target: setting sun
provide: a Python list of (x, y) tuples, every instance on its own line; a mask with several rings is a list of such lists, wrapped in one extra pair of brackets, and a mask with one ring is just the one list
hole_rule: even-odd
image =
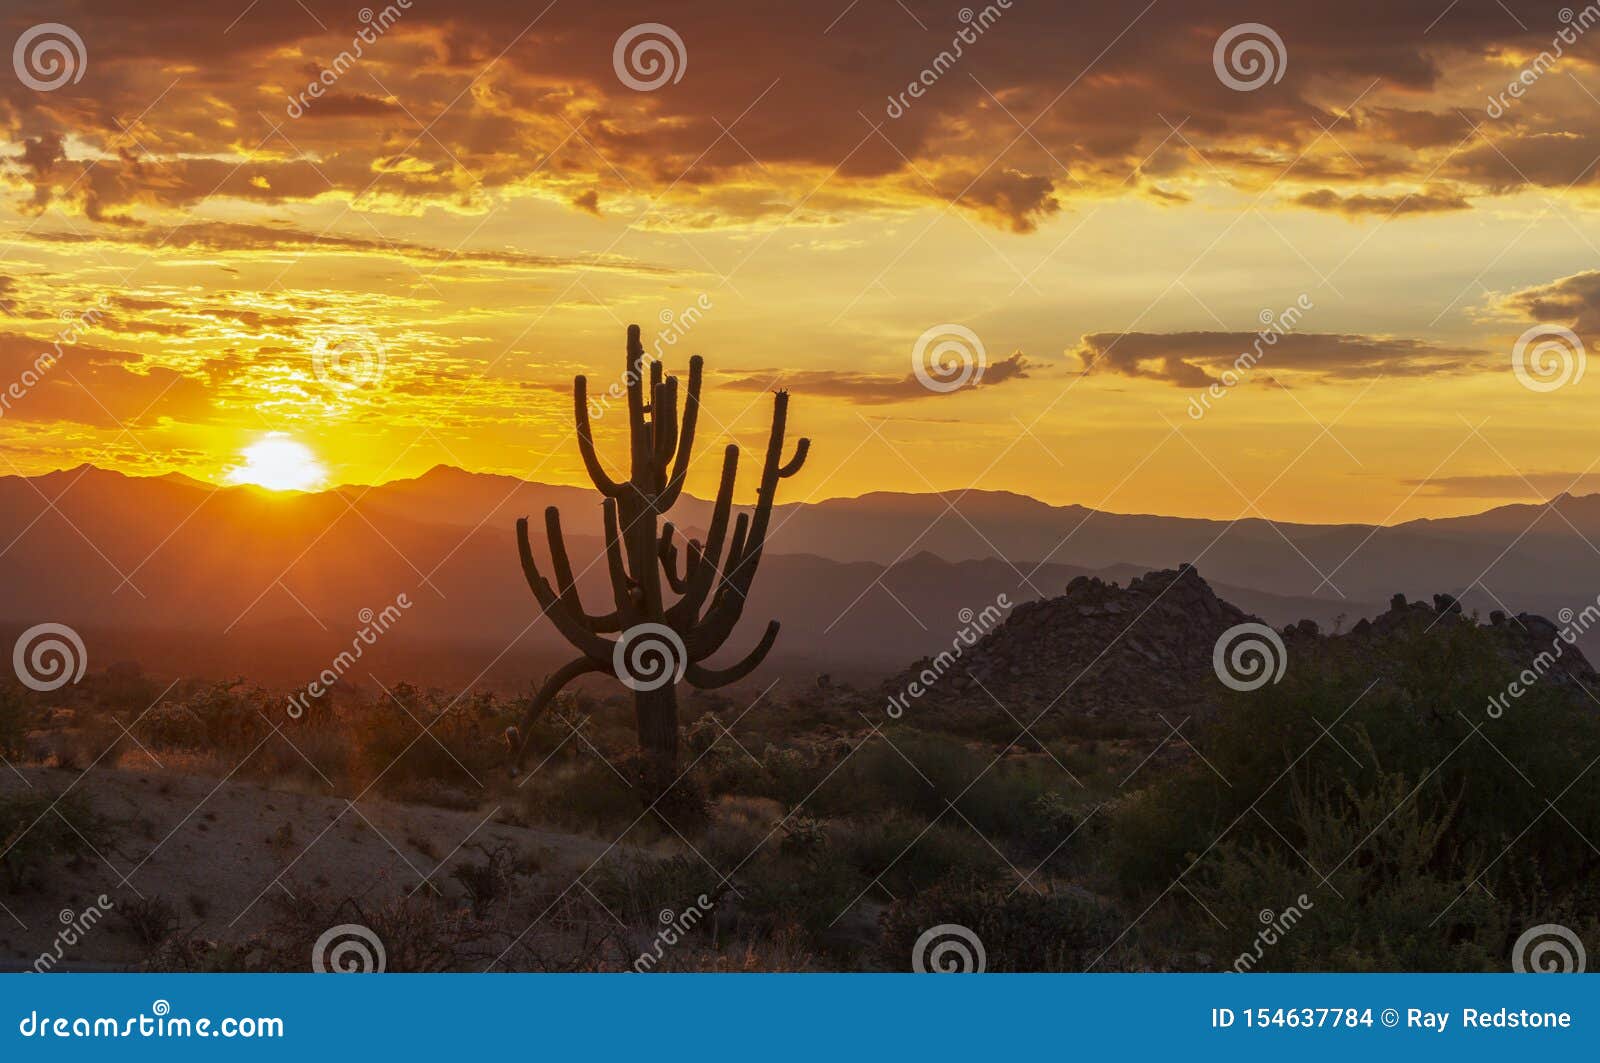
[(309, 490), (319, 486), (326, 480), (326, 470), (308, 447), (280, 433), (272, 433), (240, 452), (244, 462), (228, 472), (229, 483), (248, 484), (274, 490)]

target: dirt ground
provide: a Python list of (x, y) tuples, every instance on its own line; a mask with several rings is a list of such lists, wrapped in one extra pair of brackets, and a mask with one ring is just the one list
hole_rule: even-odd
[[(340, 798), (270, 789), (248, 783), (169, 773), (151, 773), (100, 766), (84, 773), (33, 766), (0, 771), (0, 796), (29, 790), (54, 797), (77, 793), (102, 824), (96, 851), (69, 868), (53, 869), (43, 886), (0, 894), (0, 969), (21, 970), (58, 946), (58, 933), (104, 895), (113, 907), (156, 896), (170, 904), (183, 931), (218, 941), (236, 941), (262, 929), (271, 917), (270, 897), (315, 893), (374, 906), (429, 889), (451, 898), (463, 892), (449, 871), (463, 861), (482, 861), (484, 850), (507, 845), (514, 861), (538, 884), (561, 891), (608, 850), (602, 840), (496, 822), (493, 805), (468, 813), (364, 798), (356, 805)], [(57, 969), (120, 969), (139, 963), (149, 951), (135, 936), (118, 929), (114, 911), (67, 948)]]

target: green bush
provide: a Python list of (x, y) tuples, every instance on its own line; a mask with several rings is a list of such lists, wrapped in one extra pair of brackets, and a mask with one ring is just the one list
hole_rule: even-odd
[[(1029, 851), (1048, 851), (1070, 831), (1069, 793), (1078, 789), (1061, 767), (1045, 756), (998, 758), (993, 750), (980, 750), (950, 737), (906, 731), (868, 742), (836, 771), (806, 805), (815, 815), (880, 815), (885, 811), (898, 811), (929, 821), (945, 814), (944, 822), (982, 833), (985, 837), (1021, 841)], [(980, 838), (972, 839), (977, 845), (988, 848)], [(945, 813), (952, 800), (955, 808)]]
[[(1558, 913), (1593, 913), (1600, 898), (1600, 855), (1582, 839), (1600, 837), (1600, 786), (1583, 784), (1600, 744), (1600, 716), (1578, 694), (1549, 682), (1538, 684), (1496, 719), (1485, 712), (1491, 696), (1504, 690), (1516, 667), (1499, 656), (1490, 632), (1470, 624), (1392, 635), (1378, 665), (1301, 654), (1283, 684), (1236, 696), (1194, 738), (1203, 758), (1123, 802), (1112, 812), (1106, 866), (1113, 886), (1136, 911), (1167, 892), (1180, 907), (1195, 900), (1183, 922), (1185, 935), (1215, 951), (1222, 966), (1250, 947), (1258, 912), (1283, 908), (1304, 893), (1314, 912), (1262, 958), (1263, 969), (1505, 970), (1512, 942), (1524, 924), (1558, 921)], [(1572, 915), (1575, 930), (1594, 916)], [(1219, 937), (1216, 920), (1233, 928)]]
[(893, 970), (911, 970), (915, 943), (924, 932), (943, 924), (956, 924), (973, 932), (982, 944), (989, 972), (1083, 971), (1116, 940), (1123, 921), (1090, 900), (1065, 892), (1040, 893), (1030, 888), (976, 879), (942, 885), (895, 903), (883, 921), (882, 961)]
[(827, 831), (829, 844), (842, 860), (868, 880), (878, 879), (881, 889), (876, 896), (899, 897), (922, 890), (952, 878), (996, 877), (1004, 871), (1004, 862), (969, 828), (959, 823), (941, 822), (930, 827), (919, 819), (897, 814), (883, 820), (833, 823)]

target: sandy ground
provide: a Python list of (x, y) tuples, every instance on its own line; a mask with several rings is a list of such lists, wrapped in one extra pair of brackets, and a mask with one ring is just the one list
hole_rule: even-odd
[[(105, 896), (114, 904), (159, 896), (172, 905), (185, 932), (220, 941), (237, 940), (262, 928), (272, 918), (271, 895), (353, 898), (362, 905), (378, 905), (420, 890), (436, 889), (448, 897), (463, 892), (449, 870), (463, 861), (483, 863), (480, 847), (509, 846), (516, 860), (533, 870), (532, 880), (560, 891), (607, 850), (605, 841), (493, 822), (493, 807), (463, 812), (363, 798), (358, 806), (339, 798), (274, 790), (243, 782), (98, 767), (86, 772), (24, 767), (0, 772), (0, 795), (25, 791), (54, 795), (69, 791), (85, 796), (94, 815), (112, 821), (108, 842), (73, 869), (53, 869), (37, 888), (10, 893), (0, 884), (0, 969), (20, 970), (55, 948), (63, 925)], [(109, 916), (67, 951), (66, 969), (117, 969), (140, 962), (148, 950)]]

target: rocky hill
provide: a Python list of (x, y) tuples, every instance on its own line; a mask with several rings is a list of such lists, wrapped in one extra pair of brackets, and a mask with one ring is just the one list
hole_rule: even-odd
[[(1590, 691), (1600, 707), (1600, 678), (1571, 640), (1587, 630), (1586, 616), (1562, 612), (1562, 627), (1537, 614), (1493, 612), (1483, 626), (1450, 595), (1435, 595), (1432, 605), (1395, 595), (1387, 611), (1344, 632), (1324, 633), (1316, 622), (1306, 619), (1276, 631), (1217, 595), (1194, 567), (1187, 564), (1134, 578), (1125, 586), (1092, 577), (1074, 578), (1062, 596), (1023, 603), (979, 640), (953, 639), (949, 652), (920, 659), (881, 687), (892, 713), (996, 710), (995, 702), (1025, 724), (1049, 708), (1052, 716), (1093, 720), (1177, 722), (1212, 706), (1227, 690), (1216, 656), (1221, 641), (1227, 650), (1249, 642), (1245, 663), (1269, 670), (1329, 665), (1354, 666), (1378, 678), (1390, 672), (1403, 653), (1443, 646), (1453, 628), (1467, 623), (1483, 628), (1508, 675), (1531, 673), (1542, 683)], [(1261, 673), (1234, 671), (1235, 689)], [(1239, 665), (1225, 653), (1222, 670)], [(1595, 624), (1600, 624), (1600, 612), (1589, 610)]]

